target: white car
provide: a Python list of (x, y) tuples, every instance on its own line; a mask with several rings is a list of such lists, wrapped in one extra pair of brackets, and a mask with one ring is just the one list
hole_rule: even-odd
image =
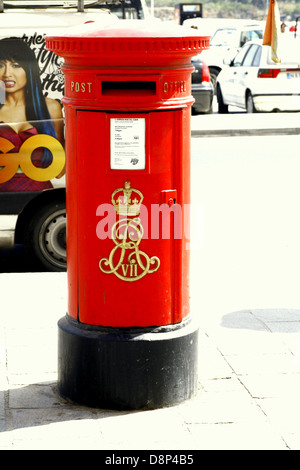
[(219, 113), (227, 113), (229, 104), (230, 105), (245, 109), (249, 113), (255, 112), (300, 111), (300, 44), (299, 39), (282, 37), (280, 43), (280, 49), (281, 63), (277, 64), (272, 61), (271, 56), (271, 50), (270, 46), (263, 46), (261, 40), (247, 42), (233, 60), (224, 67), (218, 76), (217, 81), (217, 96)]
[[(215, 31), (210, 40), (210, 49), (201, 52), (201, 59), (208, 65), (212, 82), (215, 89), (216, 80), (218, 75), (224, 66), (223, 60), (227, 57), (233, 58), (245, 43), (251, 40), (262, 38), (264, 30), (265, 24), (264, 22), (251, 22), (244, 20), (231, 20), (231, 25), (227, 23), (227, 26), (220, 27)], [(199, 27), (199, 31), (203, 34), (203, 30)]]

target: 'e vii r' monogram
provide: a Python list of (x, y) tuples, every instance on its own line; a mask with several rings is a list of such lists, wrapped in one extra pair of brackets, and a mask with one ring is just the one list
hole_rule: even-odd
[(143, 228), (139, 217), (131, 217), (138, 215), (143, 197), (141, 192), (130, 187), (130, 182), (125, 182), (125, 187), (117, 189), (112, 195), (112, 202), (118, 214), (125, 216), (114, 224), (112, 228), (112, 236), (115, 246), (111, 251), (108, 258), (102, 258), (99, 263), (99, 267), (102, 272), (108, 274), (114, 273), (120, 279), (126, 281), (135, 281), (140, 279), (147, 274), (157, 271), (160, 265), (160, 261), (158, 257), (154, 256), (150, 258), (147, 254), (140, 250), (139, 246), (143, 236)]

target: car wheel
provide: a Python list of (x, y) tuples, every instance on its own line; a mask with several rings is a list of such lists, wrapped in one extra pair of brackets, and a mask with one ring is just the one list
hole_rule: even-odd
[(247, 93), (246, 100), (246, 112), (249, 113), (255, 113), (256, 111), (255, 105), (254, 104), (253, 97), (250, 91)]
[(42, 267), (49, 271), (57, 272), (66, 270), (66, 211), (65, 202), (57, 201), (49, 204), (39, 209), (33, 216), (28, 223), (24, 235), (24, 247), (29, 257), (33, 257), (38, 263)]
[(225, 104), (223, 98), (222, 92), (221, 91), (220, 86), (217, 86), (217, 93), (218, 109), (218, 113), (223, 114), (228, 113), (228, 105)]
[(217, 88), (217, 77), (219, 73), (219, 70), (216, 69), (212, 67), (213, 68), (209, 68), (210, 74), (211, 83), (212, 83), (214, 91), (214, 94), (216, 94)]

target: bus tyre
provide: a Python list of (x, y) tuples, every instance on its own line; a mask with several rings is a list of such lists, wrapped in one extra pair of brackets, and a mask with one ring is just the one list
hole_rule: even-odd
[(48, 271), (53, 271), (58, 272), (66, 270), (66, 210), (65, 203), (61, 201), (57, 201), (48, 204), (42, 207), (33, 215), (25, 229), (24, 238), (24, 247), (30, 258), (34, 258), (40, 266)]

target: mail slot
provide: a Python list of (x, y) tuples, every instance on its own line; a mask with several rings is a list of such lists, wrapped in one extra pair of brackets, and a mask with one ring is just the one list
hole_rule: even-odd
[(139, 93), (143, 95), (147, 94), (156, 95), (156, 81), (108, 81), (102, 80), (102, 95), (117, 95), (117, 94), (121, 95), (126, 92), (128, 93), (132, 92), (133, 96), (137, 93)]
[(190, 194), (190, 133), (192, 56), (207, 48), (210, 39), (179, 27), (153, 26), (143, 22), (122, 21), (121, 26), (109, 26), (100, 30), (87, 30), (86, 34), (46, 37), (47, 48), (64, 57), (65, 91), (64, 104), (66, 116), (68, 290), (68, 313), (59, 323), (59, 391), (65, 397), (88, 406), (126, 409), (151, 408), (172, 404), (193, 396), (197, 386), (197, 343), (198, 331), (190, 311), (189, 300), (189, 216)]

